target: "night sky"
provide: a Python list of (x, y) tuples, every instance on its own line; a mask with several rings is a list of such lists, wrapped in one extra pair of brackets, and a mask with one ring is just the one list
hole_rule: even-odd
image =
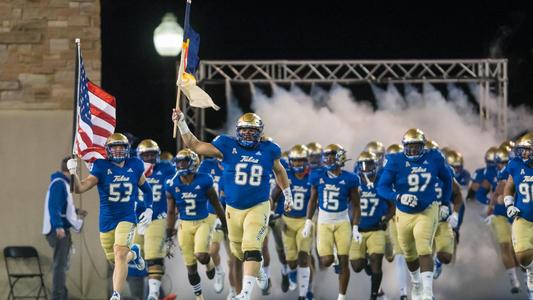
[[(191, 22), (196, 31), (201, 34), (200, 58), (205, 60), (220, 59), (366, 59), (465, 58), (509, 58), (509, 100), (511, 104), (532, 103), (533, 84), (533, 13), (521, 7), (505, 7), (501, 5), (490, 5), (486, 2), (475, 9), (452, 5), (427, 7), (407, 6), (408, 1), (397, 1), (393, 5), (375, 1), (350, 1), (355, 8), (348, 9), (345, 1), (322, 1), (318, 4), (290, 0), (293, 8), (288, 7), (285, 1), (216, 1), (192, 0)], [(177, 59), (160, 57), (153, 46), (153, 31), (159, 24), (165, 12), (174, 12), (182, 25), (186, 1), (135, 1), (114, 0), (102, 2), (102, 86), (117, 98), (117, 132), (129, 131), (141, 139), (154, 138), (164, 150), (174, 150), (169, 116), (175, 101), (175, 65)], [(212, 95), (218, 103), (223, 103), (214, 90)]]

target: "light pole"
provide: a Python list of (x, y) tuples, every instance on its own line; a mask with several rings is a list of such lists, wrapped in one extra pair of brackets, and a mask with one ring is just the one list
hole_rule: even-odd
[(182, 45), (184, 32), (183, 28), (178, 24), (176, 16), (172, 13), (166, 13), (162, 19), (162, 21), (159, 25), (154, 31), (153, 39), (156, 50), (159, 55), (166, 57), (175, 57), (179, 55), (182, 49)]
[[(156, 50), (161, 57), (175, 57), (175, 65), (174, 74), (178, 74), (179, 66), (178, 56), (181, 52), (184, 35), (184, 29), (177, 23), (177, 19), (174, 14), (169, 12), (164, 15), (160, 24), (154, 31), (153, 39)], [(176, 151), (180, 150), (180, 139), (179, 136), (176, 140)], [(179, 76), (176, 76), (175, 80)]]

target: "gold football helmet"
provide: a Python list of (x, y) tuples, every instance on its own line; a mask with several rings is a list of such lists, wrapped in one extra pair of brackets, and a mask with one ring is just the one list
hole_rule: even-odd
[(385, 149), (384, 144), (378, 141), (370, 141), (365, 147), (365, 151), (367, 151), (375, 154), (379, 160), (383, 156), (385, 152)]
[(288, 154), (289, 164), (292, 169), (295, 173), (301, 173), (305, 171), (308, 164), (308, 150), (306, 146), (305, 145), (297, 144), (298, 145), (294, 145), (289, 151)]
[(404, 149), (402, 145), (400, 144), (392, 144), (387, 147), (386, 152), (387, 154), (391, 154), (403, 152)]
[(322, 159), (323, 149), (322, 145), (316, 142), (312, 142), (307, 144), (308, 153), (309, 157), (308, 156), (310, 167), (315, 168), (321, 166), (322, 162)]
[(533, 132), (529, 132), (521, 137), (517, 140), (515, 146), (516, 152), (516, 156), (522, 159), (525, 163), (530, 164), (533, 160)]
[(191, 174), (196, 172), (199, 166), (200, 160), (197, 154), (193, 151), (187, 148), (179, 151), (174, 159), (177, 171), (178, 176), (183, 176)]
[(404, 135), (402, 141), (404, 148), (404, 153), (408, 159), (417, 159), (421, 157), (425, 152), (424, 148), (426, 140), (424, 133), (419, 129), (415, 128), (410, 128)]
[(436, 141), (432, 140), (426, 140), (425, 144), (425, 148), (428, 149), (439, 149), (439, 145)]
[[(105, 145), (106, 154), (108, 159), (114, 162), (119, 163), (125, 161), (129, 157), (130, 149), (130, 145), (127, 137), (120, 133), (112, 133), (107, 139)], [(123, 149), (114, 149), (115, 146), (123, 146)]]
[[(238, 119), (236, 127), (237, 127), (237, 140), (240, 145), (244, 147), (255, 147), (259, 142), (261, 138), (264, 126), (262, 119), (258, 115), (254, 113), (245, 113)], [(252, 131), (247, 131), (243, 129), (255, 129)]]
[(168, 161), (170, 162), (172, 161), (174, 157), (173, 154), (167, 151), (162, 151), (164, 152), (161, 152), (160, 156), (160, 160)]
[(515, 144), (516, 143), (511, 140), (509, 140), (504, 142), (498, 147), (500, 148), (504, 147), (505, 148), (510, 152), (514, 150)]
[(485, 153), (485, 159), (486, 163), (494, 163), (495, 161), (495, 155), (498, 148), (496, 147), (490, 147)]
[(496, 150), (494, 159), (496, 163), (501, 164), (507, 164), (507, 163), (509, 160), (509, 154), (510, 152), (505, 145), (501, 147), (500, 147)]
[(150, 163), (155, 163), (159, 161), (161, 152), (159, 147), (158, 145), (154, 140), (150, 139), (145, 139), (140, 142), (137, 147), (137, 154), (138, 158), (139, 158), (145, 162)]
[(324, 160), (325, 165), (328, 170), (334, 170), (338, 168), (342, 168), (347, 160), (346, 156), (346, 152), (342, 146), (338, 144), (330, 144), (325, 147), (323, 152)]
[(378, 158), (376, 154), (372, 152), (368, 151), (364, 151), (359, 154), (359, 156), (357, 160), (357, 168), (358, 172), (359, 172), (365, 176), (372, 176), (376, 174), (377, 170), (378, 162)]
[(464, 163), (464, 161), (462, 156), (459, 152), (450, 149), (445, 153), (445, 157), (449, 165), (455, 168), (456, 167), (462, 167)]

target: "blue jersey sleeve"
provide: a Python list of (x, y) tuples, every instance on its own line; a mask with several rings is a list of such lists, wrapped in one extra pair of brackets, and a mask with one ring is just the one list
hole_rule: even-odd
[(102, 160), (99, 159), (94, 162), (90, 172), (90, 174), (98, 178), (99, 182), (103, 181), (103, 176), (101, 164)]
[(394, 191), (393, 186), (396, 174), (395, 175), (394, 158), (391, 156), (389, 156), (386, 162), (385, 166), (381, 175), (378, 182), (377, 189), (378, 196), (391, 201), (395, 201), (398, 194)]
[[(271, 142), (272, 156), (275, 159), (280, 159), (281, 157), (281, 148), (275, 143)], [(281, 164), (286, 168), (288, 167), (284, 165), (283, 164), (283, 163)]]
[(217, 148), (222, 154), (225, 158), (229, 153), (230, 147), (230, 143), (229, 143), (232, 138), (226, 135), (219, 135), (212, 140), (211, 144)]
[(353, 173), (351, 174), (350, 174), (349, 187), (351, 189), (355, 188), (359, 188), (361, 186), (361, 182), (359, 176)]

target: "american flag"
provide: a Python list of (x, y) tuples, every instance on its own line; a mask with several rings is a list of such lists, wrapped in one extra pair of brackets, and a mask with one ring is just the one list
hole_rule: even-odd
[(92, 163), (97, 159), (106, 157), (105, 146), (106, 139), (114, 132), (116, 124), (116, 103), (115, 98), (96, 85), (88, 80), (84, 67), (83, 60), (80, 54), (79, 89), (78, 103), (77, 132), (75, 138), (75, 153), (87, 163)]

